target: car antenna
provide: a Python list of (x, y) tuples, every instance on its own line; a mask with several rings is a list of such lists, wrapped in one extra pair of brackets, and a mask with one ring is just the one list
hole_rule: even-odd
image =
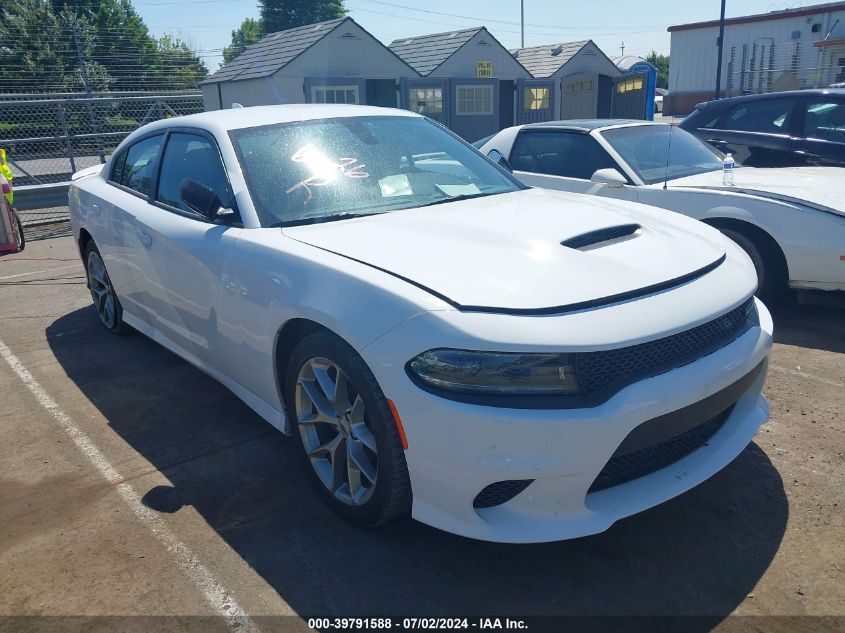
[[(663, 189), (665, 190), (668, 188), (669, 170), (670, 166), (671, 148), (674, 125), (673, 123), (669, 123), (670, 128), (669, 133), (669, 138), (667, 148), (667, 154), (665, 174)], [(678, 75), (678, 70), (676, 70), (676, 85), (677, 87)]]

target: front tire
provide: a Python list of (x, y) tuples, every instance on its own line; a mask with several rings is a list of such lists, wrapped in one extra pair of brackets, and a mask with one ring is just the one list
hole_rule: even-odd
[(756, 296), (766, 303), (775, 303), (781, 298), (785, 290), (785, 274), (777, 258), (770, 248), (749, 237), (745, 233), (726, 228), (720, 228), (721, 232), (737, 244), (748, 254), (754, 265), (758, 280), (758, 286)]
[(123, 311), (102, 258), (93, 240), (87, 243), (84, 253), (84, 260), (88, 286), (101, 323), (108, 331), (114, 334), (126, 334), (132, 330), (122, 319)]
[(305, 337), (294, 349), (286, 372), (284, 394), (292, 432), (303, 451), (312, 481), (323, 500), (337, 514), (355, 524), (373, 526), (410, 513), (411, 501), (410, 483), (402, 445), (387, 401), (374, 376), (355, 350), (338, 337), (328, 332), (318, 332)]

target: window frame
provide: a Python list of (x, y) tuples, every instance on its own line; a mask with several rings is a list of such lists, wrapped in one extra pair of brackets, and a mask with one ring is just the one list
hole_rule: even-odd
[[(768, 99), (753, 99), (745, 102), (741, 101), (733, 105), (726, 108), (719, 117), (717, 123), (718, 127), (703, 127), (700, 129), (717, 130), (721, 132), (740, 134), (762, 135), (780, 138), (784, 137), (788, 138), (795, 135), (797, 122), (800, 117), (797, 117), (797, 111), (800, 106), (800, 99), (794, 96), (781, 96)], [(750, 107), (757, 103), (764, 103), (767, 101), (772, 101), (782, 99), (791, 102), (782, 132), (762, 131), (738, 129), (733, 129), (726, 127), (728, 118), (734, 111), (743, 106)]]
[(326, 101), (322, 102), (318, 102), (316, 99), (316, 94), (318, 90), (327, 91), (332, 91), (336, 93), (338, 91), (353, 91), (355, 96), (355, 102), (351, 105), (361, 105), (360, 97), (359, 86), (355, 85), (319, 85), (312, 85), (310, 88), (311, 103), (325, 105), (349, 105), (349, 103), (345, 101), (343, 103), (339, 104), (335, 101), (333, 104)]
[(815, 102), (836, 102), (842, 105), (840, 106), (845, 108), (845, 97), (834, 95), (807, 95), (802, 97), (799, 107), (800, 117), (796, 117), (800, 120), (800, 126), (796, 131), (796, 135), (799, 139), (816, 143), (824, 143), (834, 145), (845, 145), (845, 141), (839, 141), (808, 136), (806, 125), (806, 115), (811, 104)]
[(146, 201), (150, 205), (177, 215), (215, 225), (224, 225), (224, 223), (214, 221), (196, 212), (185, 211), (157, 200), (160, 181), (162, 161), (172, 133), (191, 134), (199, 136), (209, 141), (216, 151), (232, 195), (232, 209), (235, 213), (232, 222), (241, 223), (241, 217), (227, 167), (218, 143), (214, 135), (210, 132), (204, 129), (187, 126), (174, 126), (166, 128), (154, 130), (135, 139), (116, 155), (115, 161), (125, 160), (129, 150), (136, 144), (153, 137), (162, 136), (162, 145), (154, 166), (153, 175), (153, 189), (150, 195), (146, 195), (113, 179), (115, 169), (119, 163), (113, 162), (107, 183), (134, 196)]
[(129, 151), (137, 144), (151, 138), (162, 136), (161, 150), (158, 155), (153, 170), (153, 195), (157, 189), (160, 162), (166, 142), (167, 131), (159, 130), (155, 130), (138, 137), (119, 151), (112, 163), (109, 176), (107, 183), (123, 191), (141, 199), (149, 201), (150, 196), (128, 186), (119, 181), (114, 179), (115, 171), (119, 164), (122, 172)]
[[(592, 140), (601, 151), (605, 153), (613, 165), (612, 168), (617, 170), (626, 180), (626, 186), (636, 186), (629, 175), (627, 171), (604, 146), (603, 144), (588, 131), (584, 131), (564, 128), (558, 129), (546, 127), (547, 128), (521, 129), (517, 134), (510, 149), (510, 156), (513, 156), (515, 150), (520, 139), (533, 134), (564, 134), (587, 137)], [(555, 174), (537, 171), (524, 173), (533, 173), (544, 176), (548, 176), (560, 178), (565, 178), (582, 182), (590, 182), (590, 178), (581, 178), (576, 176)], [(526, 171), (518, 169), (514, 168), (514, 171)]]
[(232, 193), (231, 200), (234, 217), (233, 222), (241, 223), (241, 217), (227, 168), (218, 144), (214, 135), (206, 130), (184, 126), (168, 127), (161, 153), (156, 166), (154, 190), (148, 201), (151, 205), (172, 213), (191, 219), (199, 220), (209, 224), (218, 225), (222, 224), (193, 211), (186, 211), (158, 200), (161, 173), (160, 169), (172, 134), (188, 134), (198, 136), (208, 141), (216, 151), (226, 179), (229, 189)]
[[(492, 116), (495, 112), (493, 84), (461, 84), (455, 86), (455, 112), (456, 116)], [(461, 112), (460, 107), (461, 100), (460, 96), (461, 89), (466, 90), (470, 89), (473, 90), (483, 89), (489, 92), (489, 111)]]

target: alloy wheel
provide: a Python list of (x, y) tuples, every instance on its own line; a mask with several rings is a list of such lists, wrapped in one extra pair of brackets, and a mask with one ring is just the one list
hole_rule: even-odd
[(359, 506), (367, 502), (375, 491), (378, 466), (376, 439), (367, 424), (366, 409), (363, 398), (347, 375), (333, 362), (324, 358), (311, 358), (300, 368), (296, 385), (295, 406), (299, 432), (308, 458), (323, 485), (339, 500), (348, 505)]
[(91, 251), (88, 256), (87, 269), (90, 292), (99, 316), (103, 324), (109, 329), (114, 328), (116, 322), (115, 297), (111, 283), (100, 255), (95, 251)]

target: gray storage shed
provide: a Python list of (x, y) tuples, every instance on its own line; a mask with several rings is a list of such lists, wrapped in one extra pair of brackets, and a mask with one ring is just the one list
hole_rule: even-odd
[(205, 110), (229, 108), (235, 102), (244, 106), (289, 103), (354, 103), (396, 107), (401, 105), (397, 91), (399, 79), (419, 77), (418, 73), (351, 18), (347, 17), (268, 34), (201, 83)]
[[(585, 118), (606, 118), (612, 116), (613, 93), (616, 85), (615, 80), (623, 74), (600, 48), (591, 40), (578, 41), (530, 47), (511, 50), (512, 55), (530, 72), (534, 79), (524, 83), (518, 96), (517, 123), (526, 123), (553, 120)], [(621, 89), (627, 90), (628, 86), (620, 83)]]
[(403, 106), (438, 120), (469, 141), (473, 141), (514, 124), (515, 94), (519, 83), (530, 79), (531, 75), (484, 26), (468, 29), (399, 39), (390, 44), (390, 49), (421, 75), (420, 79), (409, 78), (404, 81), (401, 92)]

